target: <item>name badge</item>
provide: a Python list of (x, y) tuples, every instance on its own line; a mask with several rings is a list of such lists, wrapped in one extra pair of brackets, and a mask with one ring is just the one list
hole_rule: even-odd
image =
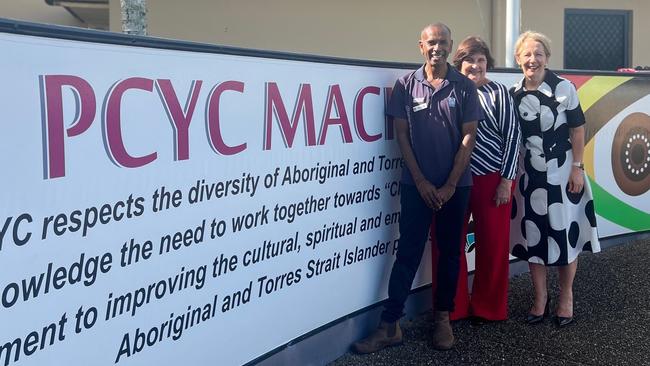
[(448, 100), (448, 104), (450, 108), (454, 108), (456, 105), (456, 99), (453, 97), (449, 97)]
[(427, 103), (423, 103), (413, 106), (413, 112), (415, 112), (426, 109), (427, 107)]

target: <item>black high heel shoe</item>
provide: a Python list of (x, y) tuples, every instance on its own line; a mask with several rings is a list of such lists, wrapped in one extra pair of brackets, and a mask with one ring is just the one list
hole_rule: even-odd
[(562, 328), (571, 324), (575, 323), (575, 320), (573, 316), (569, 317), (563, 317), (555, 315), (555, 322), (557, 326), (557, 327)]
[(480, 317), (476, 316), (472, 316), (470, 319), (470, 324), (477, 327), (485, 325), (494, 321), (490, 320)]
[[(565, 317), (557, 315), (557, 310), (556, 308), (556, 313), (553, 320), (558, 328), (562, 328), (571, 324), (575, 324), (575, 320), (573, 316)], [(571, 307), (573, 310), (573, 300), (571, 303)]]
[(525, 322), (529, 325), (533, 325), (541, 323), (544, 319), (545, 317), (549, 315), (550, 311), (550, 298), (547, 298), (547, 301), (545, 306), (544, 313), (541, 315), (536, 315), (529, 313), (527, 315), (525, 319)]

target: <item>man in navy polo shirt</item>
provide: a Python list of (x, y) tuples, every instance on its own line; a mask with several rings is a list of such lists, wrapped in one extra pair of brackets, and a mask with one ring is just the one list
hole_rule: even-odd
[(454, 342), (453, 332), (449, 323), (449, 312), (454, 310), (454, 299), (459, 269), (459, 263), (461, 232), (467, 208), (472, 181), (469, 166), (470, 157), (474, 144), (478, 120), (483, 118), (475, 85), (446, 62), (452, 49), (451, 30), (442, 23), (430, 24), (422, 30), (419, 45), (420, 50), (425, 62), (421, 68), (398, 79), (394, 87), (386, 113), (394, 118), (397, 139), (406, 167), (403, 171), (401, 181), (401, 212), (399, 225), (400, 235), (399, 246), (389, 281), (388, 296), (379, 327), (368, 337), (353, 345), (358, 353), (370, 353), (402, 342), (402, 333), (398, 323), (423, 253), (431, 221), (435, 214), (436, 238), (440, 255), (437, 270), (434, 322), (433, 345), (436, 349), (451, 349)]

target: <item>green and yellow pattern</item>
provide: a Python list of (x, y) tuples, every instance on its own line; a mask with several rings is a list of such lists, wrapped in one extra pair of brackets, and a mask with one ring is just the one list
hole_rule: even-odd
[(638, 209), (623, 201), (610, 193), (603, 186), (599, 185), (595, 176), (595, 137), (598, 131), (621, 111), (633, 103), (650, 94), (650, 78), (640, 78), (629, 76), (602, 76), (562, 75), (576, 84), (580, 101), (587, 121), (586, 130), (586, 142), (584, 160), (586, 173), (593, 191), (596, 213), (611, 222), (633, 231), (643, 231), (650, 230), (650, 213)]

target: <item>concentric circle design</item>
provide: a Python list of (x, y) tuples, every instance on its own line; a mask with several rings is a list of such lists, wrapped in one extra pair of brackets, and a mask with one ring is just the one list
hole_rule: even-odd
[(612, 166), (615, 180), (620, 189), (625, 193), (632, 196), (637, 196), (642, 194), (650, 189), (650, 116), (644, 113), (636, 113), (629, 114), (617, 128), (612, 147)]

